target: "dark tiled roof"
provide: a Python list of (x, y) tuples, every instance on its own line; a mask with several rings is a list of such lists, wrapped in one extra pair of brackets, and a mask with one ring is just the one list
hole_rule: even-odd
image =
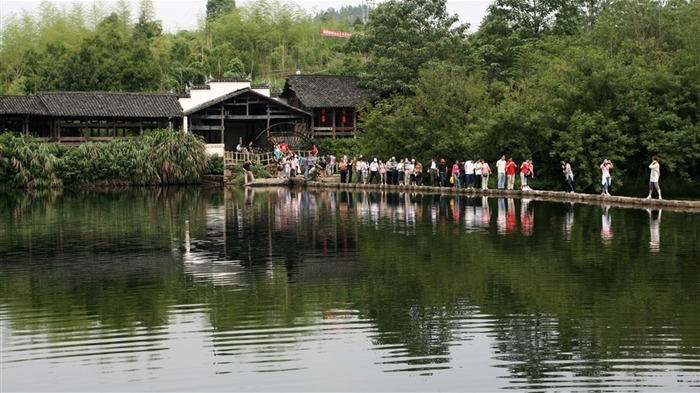
[(108, 92), (44, 92), (36, 94), (46, 107), (49, 114), (53, 116), (113, 117), (147, 118), (168, 117), (182, 117), (182, 108), (175, 94), (128, 93)]
[(376, 99), (377, 95), (372, 91), (359, 87), (358, 82), (360, 78), (348, 76), (316, 75), (292, 75), (287, 78), (283, 92), (281, 97), (288, 98), (295, 94), (303, 105), (308, 108), (333, 107), (356, 107), (369, 101)]
[(108, 117), (147, 118), (182, 117), (182, 108), (176, 95), (172, 94), (130, 93), (104, 92), (43, 92), (33, 96), (0, 96), (0, 114), (7, 115), (40, 115), (60, 117), (72, 116), (87, 117)]
[(284, 102), (271, 97), (269, 97), (250, 88), (246, 87), (215, 98), (184, 111), (184, 116), (188, 116), (192, 114), (235, 97), (240, 95), (249, 94), (265, 100), (268, 100), (275, 104), (286, 108), (293, 112), (302, 113), (300, 114), (310, 115), (310, 114), (298, 108), (291, 106)]
[(5, 115), (47, 115), (47, 110), (38, 97), (34, 96), (0, 96), (0, 114)]

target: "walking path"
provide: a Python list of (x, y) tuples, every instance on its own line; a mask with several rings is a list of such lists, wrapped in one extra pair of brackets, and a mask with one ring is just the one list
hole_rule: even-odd
[(256, 179), (255, 183), (248, 186), (261, 187), (280, 186), (348, 190), (357, 190), (395, 192), (405, 192), (429, 194), (477, 196), (485, 196), (503, 198), (516, 198), (567, 203), (577, 203), (603, 205), (615, 207), (647, 209), (661, 209), (688, 212), (700, 212), (700, 201), (647, 199), (645, 198), (618, 196), (604, 196), (596, 194), (570, 193), (559, 191), (530, 190), (526, 191), (519, 190), (479, 189), (465, 189), (450, 187), (445, 187), (389, 185), (346, 183), (340, 183), (333, 176), (313, 181), (306, 181), (300, 178), (296, 179)]

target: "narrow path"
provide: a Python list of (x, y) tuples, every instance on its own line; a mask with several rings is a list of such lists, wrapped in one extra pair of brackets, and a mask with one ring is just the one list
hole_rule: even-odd
[(595, 194), (573, 193), (567, 193), (560, 191), (531, 190), (525, 191), (520, 190), (476, 189), (466, 189), (447, 187), (388, 185), (345, 183), (339, 183), (334, 177), (312, 181), (306, 181), (302, 179), (261, 179), (250, 186), (276, 186), (299, 187), (326, 189), (379, 191), (384, 192), (404, 192), (428, 194), (482, 196), (502, 198), (515, 198), (568, 203), (577, 203), (601, 205), (616, 207), (644, 209), (663, 209), (686, 212), (700, 212), (700, 201), (673, 200), (665, 199), (661, 200), (621, 196), (604, 196)]

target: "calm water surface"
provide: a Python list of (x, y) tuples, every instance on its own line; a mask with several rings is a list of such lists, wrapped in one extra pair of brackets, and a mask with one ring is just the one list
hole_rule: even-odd
[(388, 193), (164, 189), (103, 193), (93, 192), (0, 196), (0, 330), (2, 337), (0, 391), (611, 391), (700, 391), (700, 215), (506, 199)]

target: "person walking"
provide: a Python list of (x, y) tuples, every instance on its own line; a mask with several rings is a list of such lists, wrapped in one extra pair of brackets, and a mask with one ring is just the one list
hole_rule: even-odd
[(430, 185), (431, 187), (436, 185), (436, 183), (438, 172), (438, 167), (435, 158), (432, 158), (430, 163), (429, 170)]
[(506, 176), (506, 162), (505, 155), (502, 155), (500, 159), (497, 161), (496, 165), (497, 169), (498, 183), (497, 188), (499, 189), (503, 189), (505, 188)]
[(373, 184), (374, 180), (378, 184), (381, 182), (379, 176), (379, 163), (376, 157), (372, 162), (369, 166), (370, 176), (368, 182), (369, 184)]
[(381, 161), (383, 160), (379, 160), (378, 171), (379, 171), (380, 183), (382, 185), (386, 185), (387, 183), (387, 169), (386, 164)]
[(465, 182), (465, 187), (467, 188), (471, 188), (473, 187), (475, 167), (474, 169), (474, 162), (470, 159), (469, 159), (465, 162), (464, 167), (464, 171), (466, 175)]
[(419, 162), (421, 161), (416, 161), (413, 169), (414, 179), (415, 184), (419, 186), (422, 186), (423, 171), (423, 167), (422, 163)]
[(611, 178), (610, 171), (613, 167), (612, 162), (606, 158), (600, 166), (602, 179), (601, 180), (602, 187), (602, 191), (601, 195), (610, 196), (609, 189), (611, 182)]
[(340, 176), (340, 182), (342, 183), (346, 183), (347, 175), (347, 164), (346, 159), (345, 157), (341, 157), (338, 165)]
[(252, 163), (250, 160), (246, 160), (243, 165), (244, 175), (244, 184), (249, 184), (254, 182), (255, 180), (252, 170)]
[(565, 159), (561, 161), (562, 167), (563, 172), (565, 176), (565, 192), (568, 193), (573, 193), (574, 191), (573, 183), (574, 179), (574, 176), (570, 163)]
[(531, 161), (528, 159), (522, 162), (520, 169), (521, 187), (522, 190), (531, 190), (528, 184), (528, 178), (533, 177), (534, 179), (534, 166)]
[(510, 156), (506, 164), (507, 185), (507, 189), (510, 190), (514, 190), (515, 176), (517, 166), (513, 160), (514, 159)]
[(357, 184), (363, 184), (363, 172), (362, 174), (364, 160), (362, 156), (360, 156), (355, 163), (355, 172), (357, 176), (356, 178), (357, 180)]
[(407, 186), (411, 184), (412, 180), (414, 180), (413, 172), (414, 172), (415, 159), (409, 160), (407, 157), (404, 161), (404, 185)]
[(451, 172), (453, 183), (453, 187), (456, 188), (460, 188), (460, 168), (459, 161), (455, 161), (455, 162), (452, 167), (452, 172)]
[(659, 159), (657, 155), (653, 155), (651, 164), (649, 165), (650, 171), (649, 189), (649, 193), (646, 199), (651, 199), (652, 195), (654, 189), (656, 189), (658, 195), (658, 199), (661, 200), (662, 198), (661, 191), (659, 186), (660, 170)]
[(474, 180), (475, 188), (479, 189), (482, 188), (482, 166), (481, 161), (478, 159), (474, 161)]
[(440, 187), (444, 187), (446, 186), (447, 178), (447, 173), (448, 169), (444, 158), (440, 158), (440, 163), (438, 166), (438, 171), (440, 184)]
[(355, 157), (346, 157), (347, 173), (347, 179), (346, 183), (350, 184), (353, 183), (353, 178), (355, 163)]
[(480, 159), (481, 164), (482, 178), (482, 186), (481, 188), (485, 190), (488, 189), (488, 182), (492, 171), (488, 163), (482, 159)]

